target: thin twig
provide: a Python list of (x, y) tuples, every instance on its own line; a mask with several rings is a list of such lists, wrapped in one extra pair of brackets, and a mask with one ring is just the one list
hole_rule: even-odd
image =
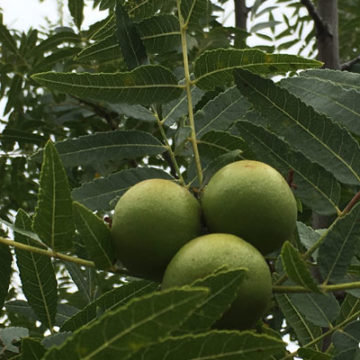
[(352, 66), (360, 62), (360, 55), (355, 58), (351, 60), (340, 65), (340, 69), (343, 71), (345, 70), (349, 70)]
[(356, 204), (360, 199), (360, 190), (359, 192), (354, 195), (354, 196), (347, 205), (341, 213), (341, 216), (343, 216), (350, 212), (350, 211)]
[(0, 237), (0, 243), (17, 248), (23, 250), (38, 254), (63, 260), (79, 264), (84, 266), (91, 267), (95, 267), (95, 262), (76, 257), (53, 251), (53, 250), (42, 249), (38, 247), (33, 246), (24, 244), (16, 241)]

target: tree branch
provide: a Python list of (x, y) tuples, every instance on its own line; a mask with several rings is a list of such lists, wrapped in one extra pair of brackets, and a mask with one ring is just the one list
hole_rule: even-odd
[(306, 8), (309, 14), (312, 18), (314, 20), (316, 31), (319, 34), (325, 34), (332, 37), (333, 35), (328, 25), (321, 17), (311, 0), (301, 0), (301, 2)]
[(235, 21), (235, 26), (238, 28), (245, 30), (247, 29), (247, 20), (248, 14), (250, 10), (246, 5), (246, 1), (244, 0), (234, 0)]
[(355, 58), (351, 60), (340, 65), (340, 67), (342, 71), (347, 70), (348, 70), (354, 65), (360, 62), (360, 55)]

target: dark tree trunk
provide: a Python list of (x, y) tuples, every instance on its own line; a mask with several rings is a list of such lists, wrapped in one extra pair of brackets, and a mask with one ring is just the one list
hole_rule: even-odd
[(241, 29), (246, 30), (247, 30), (247, 20), (248, 10), (246, 6), (246, 0), (234, 0), (235, 20), (235, 26)]
[(317, 9), (319, 14), (325, 25), (328, 31), (317, 31), (318, 51), (319, 51), (318, 58), (321, 61), (325, 63), (324, 67), (332, 69), (340, 69), (339, 51), (338, 32), (338, 11), (337, 0), (319, 0)]

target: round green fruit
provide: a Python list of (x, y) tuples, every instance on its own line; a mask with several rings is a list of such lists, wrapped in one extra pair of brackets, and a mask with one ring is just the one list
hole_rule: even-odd
[(215, 325), (216, 328), (239, 329), (247, 329), (253, 327), (269, 307), (271, 299), (272, 289), (271, 275), (267, 264), (260, 252), (250, 244), (238, 237), (230, 234), (215, 233), (198, 237), (185, 244), (176, 254), (167, 267), (163, 278), (162, 285), (163, 289), (175, 286), (180, 286), (189, 284), (212, 273), (223, 266), (227, 266), (230, 269), (242, 267), (247, 269), (245, 277), (242, 281), (238, 297), (231, 307)]
[(138, 183), (125, 192), (116, 204), (111, 230), (113, 239), (118, 252), (118, 258), (133, 275), (153, 279), (160, 280), (167, 265), (175, 253), (187, 242), (201, 233), (201, 211), (200, 204), (187, 189), (169, 180), (157, 179), (150, 179)]
[(242, 160), (227, 165), (215, 173), (204, 190), (202, 198), (202, 205), (205, 221), (210, 232), (220, 232), (234, 234), (248, 241), (265, 255), (281, 247), (282, 243), (290, 237), (295, 230), (297, 214), (297, 206), (293, 193), (285, 180), (279, 172), (265, 163), (249, 160)]

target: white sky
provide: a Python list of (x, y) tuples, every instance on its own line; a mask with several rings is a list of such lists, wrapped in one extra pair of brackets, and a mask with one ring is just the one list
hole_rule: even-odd
[[(59, 19), (57, 0), (44, 0), (41, 4), (39, 0), (0, 0), (0, 6), (3, 10), (4, 23), (6, 24), (11, 28), (25, 30), (29, 29), (31, 27), (37, 28), (42, 25), (46, 27), (47, 23), (46, 18), (50, 19), (51, 23), (56, 23)], [(107, 13), (106, 11), (100, 12), (98, 10), (93, 11), (91, 7), (87, 6), (85, 10), (85, 19), (84, 23), (85, 27), (94, 22), (104, 17)], [(63, 0), (64, 6), (64, 18), (69, 20), (70, 16), (67, 7), (67, 1)], [(86, 1), (88, 5), (93, 2)]]
[[(0, 0), (0, 6), (3, 10), (4, 23), (14, 29), (26, 30), (31, 27), (38, 28), (42, 26), (46, 27), (47, 23), (46, 18), (55, 23), (59, 22), (58, 0), (44, 0), (41, 4), (39, 0)], [(85, 20), (82, 27), (86, 29), (88, 25), (106, 16), (106, 11), (101, 12), (92, 9), (93, 0), (85, 0), (86, 5), (85, 12)], [(220, 20), (225, 20), (226, 25), (232, 26), (234, 21), (233, 8), (233, 1), (229, 0), (224, 7), (225, 10), (223, 16), (220, 17)], [(64, 13), (65, 25), (68, 25), (71, 18), (67, 8), (67, 0), (62, 0)], [(290, 14), (283, 4), (280, 9), (273, 12), (275, 19), (281, 21), (283, 12)], [(259, 43), (259, 39), (253, 36), (249, 40), (249, 44), (253, 46)], [(269, 7), (276, 1), (268, 0), (262, 7)], [(285, 25), (281, 24), (276, 27), (278, 32), (284, 29)], [(261, 18), (257, 19), (257, 22), (263, 21), (267, 21), (267, 14)], [(248, 5), (252, 5), (255, 0), (247, 0)], [(295, 48), (290, 52), (294, 53), (298, 50)], [(269, 33), (266, 30), (261, 32)], [(261, 39), (260, 43), (265, 43)]]

